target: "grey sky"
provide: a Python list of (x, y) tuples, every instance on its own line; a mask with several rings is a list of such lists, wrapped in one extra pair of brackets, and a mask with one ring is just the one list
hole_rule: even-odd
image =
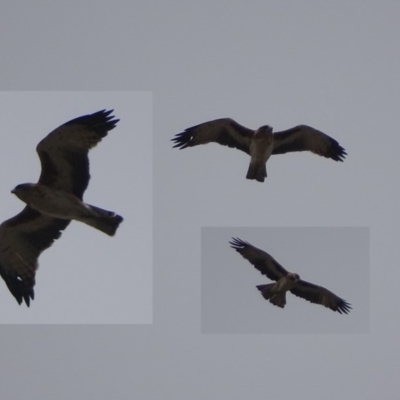
[[(398, 344), (400, 295), (397, 286), (400, 276), (397, 251), (400, 233), (398, 206), (400, 199), (397, 183), (400, 116), (398, 110), (400, 57), (398, 52), (400, 3), (394, 2), (239, 1), (95, 2), (66, 3), (43, 1), (30, 5), (5, 0), (0, 17), (2, 59), (1, 90), (148, 90), (153, 92), (154, 275), (153, 324), (138, 326), (1, 326), (2, 392), (4, 398), (110, 399), (222, 399), (239, 400), (266, 397), (273, 400), (300, 399), (357, 399), (396, 398), (400, 350)], [(370, 231), (370, 334), (261, 335), (239, 334), (201, 334), (201, 227), (368, 227)], [(248, 158), (243, 153), (214, 144), (180, 151), (171, 148), (173, 135), (194, 124), (221, 117), (231, 117), (252, 129), (267, 123), (279, 131), (304, 122), (336, 138), (349, 154), (343, 164), (305, 153), (273, 156), (268, 164), (268, 179), (262, 184), (245, 180)], [(24, 160), (38, 166), (34, 146), (50, 128), (80, 114), (73, 103), (61, 106), (46, 127), (38, 127), (37, 135)], [(129, 213), (138, 213), (135, 201), (120, 208), (120, 196), (107, 202), (102, 173), (93, 171), (91, 185), (100, 177), (100, 194), (88, 192), (86, 198), (97, 205)], [(14, 183), (5, 181), (8, 172), (2, 174), (2, 205), (5, 218), (19, 210), (19, 202), (8, 193), (15, 184), (36, 176), (28, 167)], [(114, 239), (104, 238), (92, 229), (82, 226), (83, 243), (97, 239), (109, 247), (126, 238), (124, 224)], [(121, 134), (118, 129), (92, 152), (113, 151)], [(117, 116), (135, 126), (137, 119), (134, 106), (124, 118), (115, 105), (103, 104), (89, 109), (115, 107)], [(64, 236), (50, 251), (59, 258), (64, 246), (72, 246), (68, 256), (77, 248)], [(52, 279), (63, 279), (58, 266), (46, 267), (43, 257), (39, 273), (52, 273)], [(21, 132), (13, 123), (12, 128), (1, 132), (8, 154), (10, 135)], [(138, 245), (141, 230), (133, 223), (130, 231), (135, 238), (129, 245)], [(132, 149), (141, 134), (131, 129)], [(329, 287), (328, 278), (314, 278), (314, 273), (308, 277)], [(132, 178), (146, 171), (132, 166)], [(291, 262), (286, 260), (287, 268), (301, 269)], [(294, 307), (301, 299), (291, 298), (289, 305)], [(262, 276), (253, 271), (256, 281), (262, 283)], [(26, 312), (13, 304), (16, 314)], [(45, 289), (37, 293), (42, 303)], [(282, 264), (284, 256), (273, 254)], [(10, 119), (8, 110), (2, 121)]]

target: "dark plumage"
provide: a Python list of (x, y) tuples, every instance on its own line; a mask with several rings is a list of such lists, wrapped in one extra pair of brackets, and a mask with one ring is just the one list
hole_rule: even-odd
[(74, 119), (60, 126), (45, 137), (37, 146), (42, 168), (38, 184), (28, 183), (17, 185), (12, 192), (28, 205), (18, 214), (0, 224), (0, 274), (19, 304), (24, 300), (28, 307), (34, 298), (35, 275), (38, 267), (38, 258), (42, 252), (51, 246), (54, 241), (60, 237), (63, 230), (68, 226), (72, 219), (81, 221), (100, 230), (109, 235), (114, 235), (123, 218), (115, 213), (82, 202), (82, 198), (90, 180), (88, 152), (102, 140), (116, 125), (119, 120), (110, 115), (113, 112), (104, 110)]
[(350, 304), (327, 289), (323, 287), (301, 280), (298, 274), (289, 272), (283, 267), (269, 254), (245, 241), (238, 238), (231, 238), (230, 245), (254, 266), (259, 271), (270, 279), (276, 281), (276, 283), (261, 285), (257, 286), (264, 298), (273, 304), (282, 308), (286, 305), (286, 292), (289, 291), (295, 295), (316, 304), (320, 304), (334, 311), (347, 314), (352, 308)]
[(272, 128), (267, 125), (261, 127), (255, 131), (241, 125), (232, 119), (228, 118), (223, 118), (203, 123), (189, 128), (183, 132), (178, 134), (171, 140), (176, 144), (172, 147), (182, 149), (198, 145), (214, 142), (229, 147), (238, 149), (250, 155), (251, 159), (247, 179), (254, 179), (262, 183), (267, 175), (265, 165), (271, 154), (283, 154), (289, 152), (306, 151), (310, 151), (321, 156), (332, 159), (336, 161), (343, 161), (347, 154), (344, 148), (340, 146), (336, 140), (318, 130), (306, 125), (300, 125), (284, 131), (272, 133)]

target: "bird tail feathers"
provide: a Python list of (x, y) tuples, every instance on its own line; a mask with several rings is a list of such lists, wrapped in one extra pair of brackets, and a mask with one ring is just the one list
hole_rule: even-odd
[(273, 289), (275, 285), (273, 282), (272, 284), (258, 285), (257, 288), (261, 293), (263, 297), (271, 303), (279, 307), (284, 308), (284, 307), (286, 303), (286, 293), (285, 291), (275, 292)]
[(257, 163), (250, 162), (250, 163), (246, 177), (248, 179), (252, 180), (256, 180), (259, 182), (264, 182), (265, 178), (267, 177), (266, 164), (264, 163), (261, 165)]
[(123, 220), (123, 217), (113, 212), (108, 211), (91, 205), (86, 204), (93, 212), (93, 216), (87, 216), (81, 219), (81, 221), (107, 234), (107, 235), (114, 236), (118, 227)]

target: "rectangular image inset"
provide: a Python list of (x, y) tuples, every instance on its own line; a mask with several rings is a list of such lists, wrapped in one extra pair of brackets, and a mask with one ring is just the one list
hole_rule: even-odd
[(142, 91), (38, 91), (34, 92), (0, 92), (0, 102), (3, 118), (2, 154), (0, 158), (2, 164), (1, 197), (2, 209), (0, 235), (1, 240), (0, 259), (0, 285), (1, 323), (38, 324), (152, 324), (152, 93)]
[(211, 227), (203, 227), (201, 234), (202, 262), (201, 285), (201, 319), (202, 333), (214, 334), (241, 333), (257, 334), (268, 333), (274, 334), (289, 333), (369, 333), (369, 228), (363, 227)]

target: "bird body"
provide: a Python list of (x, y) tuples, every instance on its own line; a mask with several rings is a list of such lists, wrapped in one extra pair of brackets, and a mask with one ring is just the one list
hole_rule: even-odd
[(272, 132), (272, 128), (268, 126), (263, 126), (258, 129), (254, 134), (253, 138), (250, 143), (249, 148), (249, 152), (251, 158), (248, 171), (246, 177), (248, 179), (254, 179), (260, 182), (263, 182), (267, 176), (266, 163), (272, 153), (273, 149), (273, 143), (274, 137)]
[(44, 215), (55, 218), (67, 220), (76, 220), (87, 224), (111, 236), (114, 235), (119, 225), (123, 221), (122, 217), (112, 212), (95, 207), (85, 203), (73, 194), (63, 190), (51, 189), (45, 185), (28, 183), (18, 185), (12, 192), (21, 200), (27, 204), (28, 206)]
[(296, 287), (298, 282), (300, 278), (298, 274), (288, 273), (287, 275), (281, 278), (275, 283), (260, 285), (257, 286), (257, 289), (260, 290), (264, 298), (269, 301), (273, 304), (279, 307), (283, 308), (286, 304), (286, 292)]

